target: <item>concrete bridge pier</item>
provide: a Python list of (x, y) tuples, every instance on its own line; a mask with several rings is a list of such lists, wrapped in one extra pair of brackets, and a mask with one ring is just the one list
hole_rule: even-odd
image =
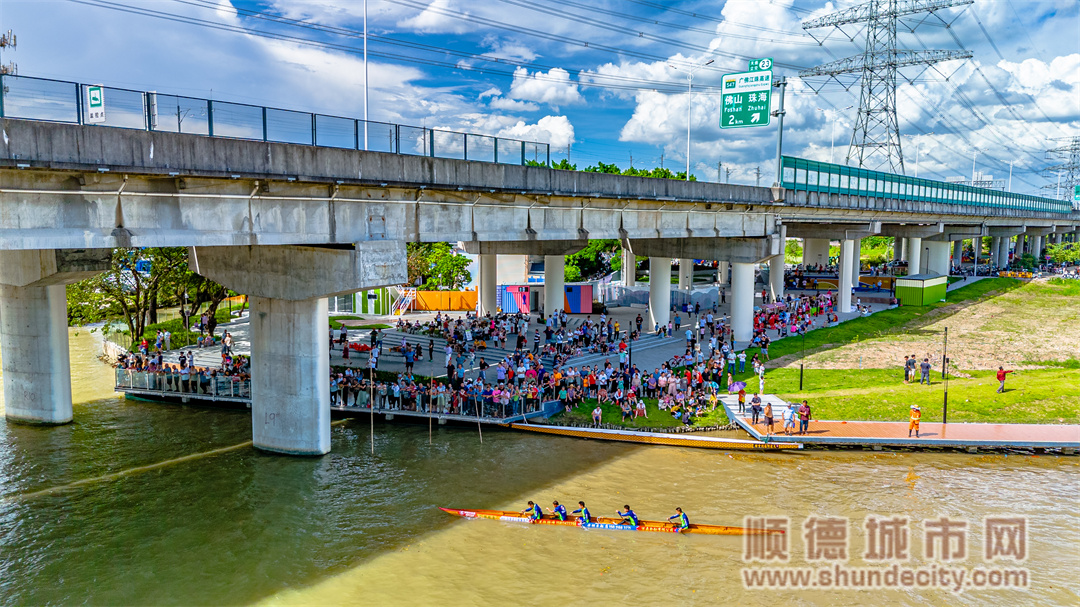
[(252, 432), (254, 446), (262, 450), (291, 455), (321, 455), (330, 452), (329, 371), (327, 317), (327, 297), (406, 282), (405, 245), (400, 241), (375, 241), (355, 245), (350, 249), (289, 246), (196, 247), (188, 254), (191, 270), (250, 297)]
[(636, 286), (636, 256), (628, 249), (622, 248), (622, 268), (623, 282), (624, 286), (629, 287)]
[(950, 243), (946, 241), (938, 241), (927, 239), (923, 241), (923, 246), (926, 250), (927, 258), (925, 262), (926, 269), (925, 273), (932, 274), (943, 275), (948, 276), (950, 268)]
[(725, 261), (718, 261), (718, 281), (717, 281), (719, 285), (724, 285), (728, 284), (729, 262)]
[(991, 266), (1000, 266), (1000, 255), (1001, 237), (991, 237), (990, 254), (990, 262)]
[(854, 248), (854, 240), (850, 239), (841, 239), (841, 245), (839, 269), (838, 304), (838, 308), (841, 313), (848, 313), (852, 311), (852, 284)]
[(692, 290), (693, 284), (693, 259), (685, 258), (680, 258), (679, 263), (678, 286), (679, 290)]
[(650, 325), (654, 327), (658, 325), (665, 327), (670, 319), (671, 297), (671, 267), (670, 258), (658, 257), (649, 257), (649, 299), (648, 316)]
[[(951, 267), (958, 267), (962, 266), (962, 259), (964, 240), (958, 240), (953, 243), (952, 258)], [(973, 249), (977, 256), (980, 246), (980, 238), (973, 238)]]
[(906, 245), (908, 257), (908, 275), (920, 274), (923, 270), (922, 265), (922, 255), (923, 251), (922, 238), (916, 237), (910, 237), (906, 239)]
[(744, 348), (748, 346), (753, 337), (753, 320), (755, 263), (743, 263), (735, 262), (732, 267), (731, 321), (734, 339), (737, 345)]
[(803, 264), (804, 268), (813, 265), (827, 265), (829, 260), (829, 252), (830, 240), (826, 238), (808, 238), (803, 238)]
[(497, 254), (480, 254), (478, 258), (479, 273), (478, 278), (479, 302), (479, 315), (483, 316), (487, 314), (495, 315), (498, 307), (497, 296)]
[(853, 288), (859, 286), (859, 278), (861, 271), (861, 238), (853, 238), (853, 254), (851, 259), (852, 269), (852, 282), (849, 288)]
[(769, 259), (769, 267), (770, 287), (772, 302), (780, 301), (784, 296), (784, 283), (785, 256), (787, 236), (786, 237), (787, 230), (786, 226), (780, 225), (780, 253)]
[(898, 261), (904, 259), (903, 250), (903, 238), (894, 238), (893, 251), (893, 261)]
[(3, 353), (3, 384), (5, 399), (5, 417), (11, 421), (38, 424), (66, 424), (73, 420), (65, 285), (90, 277), (107, 269), (111, 250), (17, 250), (0, 252), (0, 347)]
[(545, 255), (544, 311), (546, 316), (550, 316), (556, 312), (564, 310), (565, 296), (565, 255)]

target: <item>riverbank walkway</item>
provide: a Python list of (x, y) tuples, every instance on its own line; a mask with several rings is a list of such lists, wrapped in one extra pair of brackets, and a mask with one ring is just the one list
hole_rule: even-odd
[(946, 424), (923, 421), (920, 428), (920, 437), (908, 437), (908, 421), (849, 421), (811, 420), (806, 435), (784, 435), (782, 413), (788, 404), (776, 395), (764, 395), (762, 406), (767, 402), (772, 403), (774, 414), (774, 434), (768, 437), (763, 418), (753, 425), (748, 402), (745, 413), (738, 413), (737, 396), (722, 396), (721, 400), (729, 418), (757, 440), (781, 443), (795, 442), (807, 445), (828, 446), (858, 446), (874, 448), (953, 448), (973, 450), (1038, 449), (1054, 449), (1066, 454), (1075, 454), (1080, 447), (1080, 425), (961, 423)]

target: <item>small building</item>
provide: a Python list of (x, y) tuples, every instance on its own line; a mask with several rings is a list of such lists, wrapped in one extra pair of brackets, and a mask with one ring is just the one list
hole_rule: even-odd
[(943, 275), (929, 274), (917, 274), (909, 276), (898, 277), (895, 282), (895, 296), (903, 306), (922, 306), (927, 305), (945, 300), (948, 281), (948, 277)]

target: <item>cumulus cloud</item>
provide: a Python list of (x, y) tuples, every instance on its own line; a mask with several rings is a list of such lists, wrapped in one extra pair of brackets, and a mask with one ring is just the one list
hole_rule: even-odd
[(514, 125), (504, 128), (498, 132), (498, 137), (503, 137), (548, 143), (554, 148), (563, 148), (574, 143), (574, 127), (566, 116), (553, 116), (549, 115), (542, 118), (534, 124), (528, 124), (523, 121), (519, 121)]
[(584, 101), (577, 84), (571, 81), (569, 72), (560, 68), (553, 68), (547, 73), (540, 71), (533, 74), (526, 69), (520, 67), (515, 70), (509, 94), (510, 98), (526, 101), (532, 101), (545, 104), (557, 109), (561, 106), (576, 104)]
[(498, 87), (493, 87), (481, 93), (478, 98), (480, 100), (489, 99), (488, 105), (492, 108), (506, 111), (519, 112), (530, 112), (538, 110), (539, 106), (533, 103), (525, 102), (506, 98), (502, 96), (502, 92)]

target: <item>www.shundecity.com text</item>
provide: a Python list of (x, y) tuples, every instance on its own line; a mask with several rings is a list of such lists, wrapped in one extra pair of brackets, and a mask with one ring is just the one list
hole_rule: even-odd
[(888, 567), (856, 567), (839, 564), (820, 567), (773, 567), (745, 568), (741, 570), (744, 587), (748, 589), (910, 589), (914, 588), (941, 589), (956, 593), (961, 593), (971, 589), (994, 588), (1027, 589), (1031, 578), (1026, 568), (1006, 568), (962, 567), (935, 565), (920, 567), (909, 567), (896, 564)]

